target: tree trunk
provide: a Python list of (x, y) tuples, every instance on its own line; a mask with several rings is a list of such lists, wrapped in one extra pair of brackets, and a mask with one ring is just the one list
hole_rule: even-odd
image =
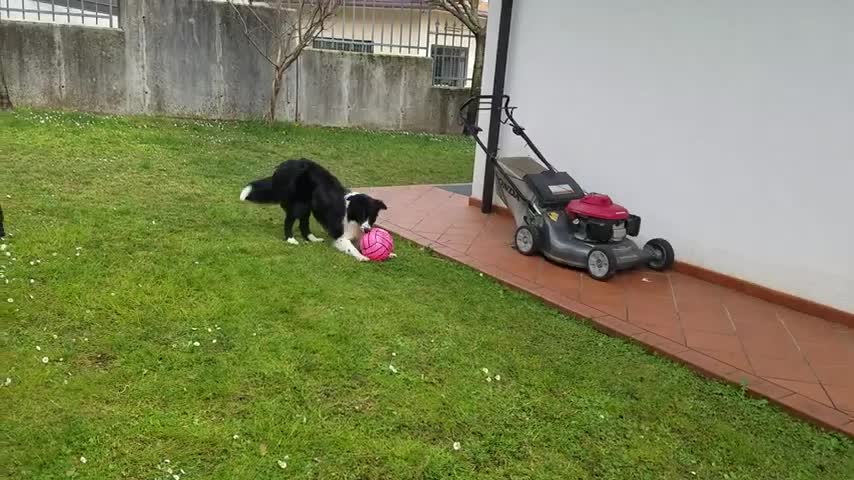
[(2, 63), (0, 63), (0, 110), (11, 110), (13, 107), (6, 82), (5, 77), (3, 70)]
[[(481, 87), (483, 71), (484, 54), (486, 42), (485, 33), (486, 32), (475, 34), (475, 54), (470, 95), (477, 96), (481, 94)], [(473, 102), (469, 107), (467, 114), (467, 122), (472, 125), (476, 125), (480, 106), (480, 102)]]
[[(0, 110), (9, 110), (13, 107), (9, 93), (8, 88), (5, 77), (5, 73), (3, 63), (1, 58), (0, 60)], [(0, 224), (2, 224), (2, 215), (0, 215)]]
[(277, 105), (282, 85), (284, 72), (285, 72), (285, 67), (276, 67), (274, 70), (274, 78), (273, 78), (269, 112), (267, 120), (268, 124), (272, 125), (276, 120)]

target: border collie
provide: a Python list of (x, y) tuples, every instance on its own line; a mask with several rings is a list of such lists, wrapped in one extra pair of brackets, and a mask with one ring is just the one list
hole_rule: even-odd
[(334, 246), (340, 251), (348, 254), (361, 261), (368, 261), (353, 243), (373, 227), (380, 211), (388, 209), (384, 203), (365, 194), (351, 192), (342, 186), (339, 180), (327, 170), (313, 161), (302, 158), (283, 162), (277, 167), (272, 176), (256, 180), (245, 186), (240, 194), (240, 200), (263, 204), (279, 204), (285, 212), (284, 225), (284, 237), (287, 242), (294, 245), (299, 243), (293, 236), (293, 225), (298, 219), (300, 234), (309, 242), (319, 242), (324, 241), (311, 233), (309, 220), (311, 213), (334, 240)]

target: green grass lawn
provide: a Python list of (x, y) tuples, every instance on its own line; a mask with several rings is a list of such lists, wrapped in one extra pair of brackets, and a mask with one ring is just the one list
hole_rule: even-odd
[(281, 212), (236, 201), (244, 182), (266, 174), (282, 159), (304, 155), (321, 161), (350, 185), (459, 182), (470, 178), (473, 145), (459, 138), (256, 124), (113, 118), (38, 112), (0, 113), (0, 198), (12, 236), (0, 261), (0, 324), (0, 385), (0, 435), (0, 478), (174, 479), (388, 478), (723, 479), (850, 479), (854, 470), (854, 444), (843, 437), (821, 432), (732, 387), (711, 382), (623, 341), (602, 335), (586, 325), (464, 268), (398, 240), (399, 259), (383, 264), (361, 264), (323, 244), (292, 247), (281, 240)]

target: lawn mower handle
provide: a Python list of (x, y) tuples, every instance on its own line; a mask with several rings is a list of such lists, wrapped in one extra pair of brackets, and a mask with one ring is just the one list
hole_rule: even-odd
[[(500, 109), (503, 113), (503, 118), (499, 118), (502, 124), (510, 124), (513, 133), (522, 138), (541, 163), (545, 165), (551, 172), (556, 172), (556, 169), (546, 160), (544, 156), (526, 133), (524, 128), (514, 119), (513, 112), (517, 107), (510, 106), (510, 97), (506, 94), (501, 96)], [(490, 157), (490, 153), (487, 147), (480, 139), (478, 135), (482, 130), (479, 126), (469, 123), (466, 114), (471, 104), (476, 101), (478, 102), (478, 111), (492, 111), (494, 95), (480, 95), (471, 97), (463, 103), (459, 110), (458, 114), (462, 124), (463, 124), (465, 133), (472, 136), (484, 152)]]

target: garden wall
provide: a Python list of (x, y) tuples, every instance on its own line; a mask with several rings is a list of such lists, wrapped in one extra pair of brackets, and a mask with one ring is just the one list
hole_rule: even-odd
[[(17, 106), (56, 108), (123, 114), (149, 114), (231, 119), (261, 118), (268, 110), (272, 69), (243, 36), (243, 26), (226, 4), (194, 0), (125, 0), (121, 2), (122, 29), (113, 29), (7, 21), (0, 23), (0, 54), (12, 101)], [(432, 63), (431, 59), (306, 50), (287, 76), (278, 107), (277, 119), (312, 124), (449, 133), (458, 133), (454, 112), (468, 91), (431, 86)]]

